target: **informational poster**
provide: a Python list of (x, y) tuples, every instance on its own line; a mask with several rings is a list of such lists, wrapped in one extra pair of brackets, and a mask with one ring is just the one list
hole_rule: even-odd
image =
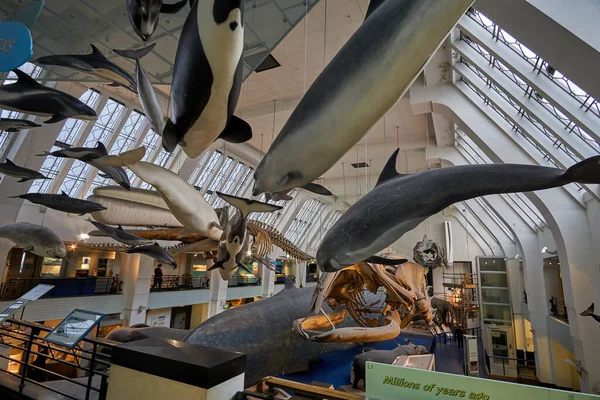
[(71, 348), (75, 347), (80, 341), (92, 331), (95, 326), (99, 324), (102, 319), (105, 315), (100, 313), (78, 309), (75, 309), (48, 334), (44, 339), (52, 343)]
[(420, 400), (443, 399), (504, 400), (526, 399), (531, 400), (576, 400), (593, 399), (598, 400), (598, 396), (563, 391), (512, 383), (437, 372), (376, 363), (366, 362), (366, 395), (371, 400), (392, 400), (403, 399)]
[(162, 315), (161, 316), (153, 317), (151, 318), (150, 325), (151, 326), (155, 327), (156, 326), (166, 326), (166, 316)]
[(0, 322), (13, 315), (29, 301), (18, 299), (4, 308), (0, 313)]
[(34, 301), (39, 299), (40, 298), (52, 289), (54, 288), (54, 285), (40, 284), (38, 284), (38, 285), (20, 297), (19, 300)]

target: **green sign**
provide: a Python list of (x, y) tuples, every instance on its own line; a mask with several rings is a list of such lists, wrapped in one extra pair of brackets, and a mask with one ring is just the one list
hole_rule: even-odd
[(441, 399), (506, 400), (524, 399), (529, 400), (567, 400), (600, 399), (600, 396), (589, 395), (512, 383), (416, 369), (369, 362), (366, 363), (366, 395), (371, 400), (395, 400), (399, 399), (424, 400)]

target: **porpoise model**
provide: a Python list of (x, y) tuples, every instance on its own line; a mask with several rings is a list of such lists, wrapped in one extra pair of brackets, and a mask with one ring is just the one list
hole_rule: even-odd
[(63, 190), (60, 194), (30, 193), (17, 196), (11, 196), (11, 198), (19, 198), (27, 200), (32, 203), (37, 204), (56, 210), (64, 212), (82, 215), (107, 209), (105, 207), (98, 203), (80, 199), (69, 197)]
[(589, 316), (593, 318), (595, 320), (600, 323), (600, 315), (596, 314), (594, 314), (594, 303), (592, 303), (589, 308), (579, 314), (582, 316)]
[(177, 269), (177, 265), (176, 261), (173, 256), (164, 249), (156, 242), (154, 244), (141, 246), (134, 246), (125, 251), (129, 254), (143, 254), (155, 259), (160, 262), (165, 264), (172, 265), (173, 269)]
[(114, 50), (115, 53), (127, 58), (135, 60), (136, 64), (136, 79), (139, 97), (145, 116), (149, 120), (154, 131), (161, 135), (165, 126), (165, 119), (162, 107), (159, 101), (153, 86), (147, 73), (141, 66), (140, 59), (150, 52), (155, 47), (155, 43), (142, 49), (136, 50)]
[(42, 125), (37, 124), (32, 121), (24, 119), (0, 118), (0, 131), (10, 132), (13, 133), (21, 130), (28, 129), (36, 128)]
[(407, 91), (423, 69), (429, 59), (474, 0), (371, 0), (363, 23), (321, 73), (304, 95), (255, 171), (253, 196), (265, 192), (284, 192), (296, 187), (303, 187), (323, 175), (366, 134), (369, 130)]
[(0, 237), (7, 239), (22, 247), (24, 252), (30, 252), (42, 257), (61, 258), (65, 258), (67, 253), (65, 245), (62, 241), (53, 231), (46, 227), (25, 222), (19, 222), (0, 227)]
[(130, 74), (122, 68), (107, 59), (99, 49), (91, 43), (92, 53), (83, 55), (79, 54), (52, 55), (41, 57), (34, 61), (34, 63), (45, 66), (57, 66), (70, 68), (89, 75), (108, 81), (113, 82), (112, 86), (123, 86), (133, 91), (137, 91), (135, 82)]
[(163, 147), (171, 153), (179, 143), (189, 158), (197, 158), (218, 138), (235, 143), (241, 143), (250, 139), (252, 135), (251, 127), (243, 120), (233, 115), (240, 93), (243, 76), (243, 65), (242, 56), (244, 44), (244, 29), (243, 24), (244, 4), (243, 0), (196, 0), (185, 22), (179, 39), (174, 66), (171, 90), (171, 119), (167, 121), (163, 134)]
[(397, 149), (386, 164), (374, 189), (361, 198), (345, 212), (327, 233), (317, 251), (317, 264), (323, 271), (334, 272), (369, 258), (398, 240), (407, 232), (413, 229), (427, 218), (458, 202), (491, 194), (526, 192), (557, 187), (576, 182), (582, 184), (600, 184), (600, 155), (579, 162), (567, 170), (538, 166), (515, 164), (497, 164), (457, 166), (430, 170), (418, 173), (404, 175), (398, 174), (395, 167), (399, 149)]
[[(130, 22), (135, 32), (143, 41), (147, 41), (151, 37), (159, 23), (159, 17), (161, 13), (170, 14), (174, 14), (178, 12), (184, 7), (188, 0), (182, 0), (173, 4), (165, 4), (160, 0), (126, 0), (127, 11)], [(190, 4), (193, 2), (190, 0)]]
[(12, 161), (7, 158), (4, 163), (0, 163), (0, 173), (16, 178), (20, 178), (19, 182), (24, 182), (30, 180), (45, 179), (43, 180), (52, 179), (46, 177), (41, 173), (37, 171), (16, 165)]
[(95, 160), (96, 163), (109, 166), (126, 166), (142, 180), (153, 186), (163, 199), (173, 215), (186, 229), (181, 233), (182, 237), (187, 235), (190, 231), (220, 241), (222, 231), (217, 214), (200, 192), (177, 174), (163, 167), (150, 163), (141, 161), (146, 151), (145, 147), (141, 147), (118, 155), (105, 157)]
[(243, 249), (246, 244), (246, 236), (247, 218), (251, 213), (260, 212), (273, 212), (281, 209), (284, 207), (269, 204), (216, 192), (217, 195), (236, 209), (232, 217), (227, 220), (227, 210), (221, 213), (226, 223), (219, 243), (217, 261), (208, 270), (218, 269), (223, 280), (228, 280), (240, 267), (249, 273), (251, 273), (241, 262), (243, 254)]
[(87, 219), (87, 221), (94, 225), (98, 229), (109, 237), (121, 243), (132, 246), (139, 246), (148, 244), (151, 242), (148, 240), (143, 238), (124, 231), (121, 225), (116, 228), (110, 226), (102, 223)]
[(60, 91), (40, 84), (24, 72), (18, 69), (13, 71), (17, 76), (18, 80), (14, 83), (0, 86), (0, 108), (44, 117), (52, 117), (44, 123), (56, 123), (68, 118), (82, 119), (92, 121), (97, 119), (97, 115), (94, 110), (76, 98), (66, 93)]

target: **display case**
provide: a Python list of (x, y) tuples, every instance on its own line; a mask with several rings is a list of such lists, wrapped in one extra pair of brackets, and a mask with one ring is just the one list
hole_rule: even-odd
[(479, 377), (479, 371), (478, 346), (477, 337), (472, 335), (464, 335), (464, 371), (465, 375)]

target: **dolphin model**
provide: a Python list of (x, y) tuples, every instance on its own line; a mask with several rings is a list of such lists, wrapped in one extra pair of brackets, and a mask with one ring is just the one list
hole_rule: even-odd
[(70, 118), (80, 119), (92, 121), (97, 119), (97, 115), (94, 110), (76, 98), (66, 93), (60, 91), (40, 84), (23, 71), (17, 69), (12, 71), (17, 75), (17, 81), (11, 84), (0, 86), (0, 108), (44, 117), (52, 117), (44, 123), (56, 123), (64, 120)]
[(13, 133), (21, 130), (34, 128), (42, 126), (29, 120), (23, 119), (0, 118), (0, 131), (10, 132)]
[(243, 76), (243, 64), (242, 57), (244, 42), (243, 23), (244, 5), (242, 0), (200, 0), (195, 1), (185, 22), (180, 36), (174, 65), (171, 94), (171, 119), (167, 121), (163, 134), (163, 147), (171, 153), (179, 143), (189, 158), (197, 158), (218, 138), (234, 143), (241, 143), (250, 139), (252, 135), (251, 127), (243, 120), (233, 115), (239, 98)]
[(141, 161), (146, 151), (145, 147), (141, 147), (118, 155), (105, 157), (95, 160), (96, 163), (107, 166), (126, 166), (142, 180), (153, 186), (163, 199), (174, 217), (186, 228), (181, 235), (185, 236), (190, 231), (216, 240), (220, 240), (222, 232), (218, 217), (215, 211), (199, 192), (191, 185), (177, 174), (163, 167), (150, 163)]
[(63, 190), (60, 194), (30, 193), (17, 196), (13, 196), (10, 198), (19, 198), (27, 200), (32, 203), (37, 204), (56, 210), (68, 213), (83, 215), (94, 212), (105, 210), (105, 207), (98, 203), (70, 197)]
[(375, 123), (382, 118), (410, 87), (435, 51), (474, 0), (371, 0), (363, 23), (326, 67), (306, 92), (255, 171), (255, 182), (253, 194), (283, 192), (295, 187), (302, 187), (317, 179), (325, 173), (364, 136)]
[(124, 231), (120, 224), (117, 228), (115, 228), (110, 226), (102, 223), (87, 219), (87, 221), (94, 225), (98, 229), (109, 237), (121, 243), (132, 246), (138, 246), (145, 245), (150, 243), (150, 241), (141, 237), (134, 235)]
[(45, 179), (43, 180), (52, 179), (46, 177), (41, 173), (37, 171), (16, 165), (12, 161), (7, 158), (4, 163), (0, 163), (0, 173), (16, 178), (22, 178), (17, 182), (24, 182), (30, 180)]
[(146, 255), (153, 258), (162, 263), (170, 265), (175, 269), (177, 269), (177, 265), (176, 261), (172, 255), (170, 254), (157, 243), (151, 245), (139, 246), (134, 246), (125, 251), (129, 254), (141, 254)]
[(159, 101), (153, 86), (147, 73), (141, 66), (140, 59), (150, 52), (155, 47), (155, 43), (142, 49), (136, 50), (112, 50), (117, 54), (127, 58), (135, 60), (136, 64), (136, 79), (139, 97), (145, 116), (149, 120), (154, 131), (160, 134), (163, 132), (165, 125), (165, 119), (162, 107)]
[(594, 314), (594, 303), (592, 303), (589, 308), (579, 314), (582, 316), (589, 316), (593, 318), (595, 320), (600, 323), (600, 315), (596, 314)]
[[(272, 212), (283, 209), (283, 207), (260, 202), (216, 192), (218, 196), (231, 205), (236, 208), (234, 215), (228, 220), (224, 229), (219, 243), (217, 261), (208, 270), (212, 270), (218, 268), (222, 279), (227, 280), (232, 276), (239, 267), (251, 273), (241, 262), (244, 246), (247, 245), (246, 240), (247, 217), (252, 213), (259, 212)], [(221, 213), (225, 220), (227, 219), (227, 209)]]
[(19, 222), (0, 227), (0, 237), (7, 239), (22, 247), (24, 252), (30, 252), (42, 257), (61, 258), (65, 258), (67, 253), (65, 245), (62, 241), (53, 231), (46, 227), (25, 222)]
[(392, 155), (385, 166), (374, 189), (361, 198), (347, 210), (327, 233), (317, 251), (317, 263), (323, 271), (334, 272), (369, 258), (398, 240), (407, 232), (412, 230), (427, 218), (458, 202), (491, 194), (526, 192), (563, 186), (570, 183), (593, 184), (600, 184), (600, 155), (582, 161), (566, 170), (546, 167), (516, 164), (497, 164), (457, 166), (404, 175), (398, 174), (395, 167), (399, 148)]
[(38, 58), (34, 63), (45, 66), (57, 66), (70, 68), (91, 76), (97, 77), (101, 79), (113, 82), (112, 86), (123, 86), (133, 91), (137, 91), (135, 82), (130, 74), (122, 68), (107, 59), (99, 49), (91, 43), (92, 53), (83, 55), (79, 54), (51, 55)]
[[(138, 36), (144, 41), (148, 41), (154, 32), (159, 22), (159, 17), (161, 13), (170, 14), (174, 14), (178, 12), (184, 7), (188, 0), (182, 0), (173, 4), (165, 4), (160, 0), (126, 0), (127, 12), (131, 25)], [(190, 0), (190, 4), (193, 2)]]

